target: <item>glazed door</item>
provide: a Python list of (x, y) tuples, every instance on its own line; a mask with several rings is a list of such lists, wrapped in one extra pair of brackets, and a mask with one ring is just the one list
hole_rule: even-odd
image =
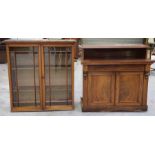
[(106, 106), (110, 106), (114, 105), (114, 96), (115, 78), (115, 73), (111, 72), (89, 72), (88, 75), (88, 91), (87, 89), (88, 95), (88, 101), (87, 106), (91, 108), (95, 108), (97, 109), (102, 107), (102, 108)]
[(43, 84), (44, 90), (44, 109), (49, 110), (66, 110), (70, 108), (72, 108), (72, 48), (70, 47), (58, 47), (44, 46), (43, 49), (43, 72), (44, 80)]
[(9, 56), (10, 62), (9, 60), (10, 65), (11, 83), (12, 91), (11, 95), (12, 101), (12, 111), (36, 111), (41, 109), (41, 104), (40, 85), (40, 76), (39, 67), (40, 69), (39, 60), (39, 47), (37, 46), (30, 46), (22, 47), (24, 46), (20, 47), (9, 47)]
[(143, 83), (144, 73), (142, 72), (117, 72), (116, 75), (116, 105), (121, 106), (138, 106), (142, 104), (142, 99), (143, 87)]

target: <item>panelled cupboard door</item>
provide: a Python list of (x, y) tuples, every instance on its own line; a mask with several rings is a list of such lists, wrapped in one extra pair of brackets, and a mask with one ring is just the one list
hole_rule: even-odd
[(60, 47), (48, 46), (44, 46), (43, 49), (43, 67), (44, 73), (43, 71), (44, 80), (43, 84), (44, 90), (44, 109), (49, 110), (61, 110), (61, 106), (62, 108), (62, 110), (69, 110), (68, 108), (70, 107), (71, 109), (72, 105), (72, 47)]
[(115, 77), (115, 73), (111, 72), (91, 72), (89, 73), (88, 74), (88, 103), (87, 103), (89, 107), (99, 108), (101, 107), (110, 106), (114, 105), (114, 97)]
[(142, 105), (142, 99), (143, 87), (143, 83), (144, 73), (142, 72), (117, 72), (116, 75), (116, 105), (119, 106), (138, 106)]
[(30, 110), (35, 111), (41, 109), (41, 105), (40, 86), (40, 76), (39, 51), (39, 47), (37, 46), (27, 46), (25, 47), (9, 47), (8, 55), (10, 60), (8, 61), (10, 68), (11, 87), (12, 95), (11, 100), (12, 98), (12, 110), (19, 111), (17, 110), (25, 111)]

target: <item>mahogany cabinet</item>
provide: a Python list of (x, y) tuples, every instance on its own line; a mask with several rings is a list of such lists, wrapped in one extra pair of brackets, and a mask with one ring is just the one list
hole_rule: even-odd
[(45, 39), (43, 40), (11, 40), (5, 41), (7, 48), (7, 53), (9, 73), (10, 89), (11, 111), (32, 111), (55, 110), (72, 110), (74, 107), (73, 103), (74, 101), (74, 55), (76, 48), (76, 41), (72, 40), (55, 40), (50, 41)]
[(81, 101), (82, 105), (82, 110), (85, 111), (143, 111), (147, 110), (147, 91), (149, 74), (150, 70), (150, 65), (154, 62), (150, 60), (150, 55), (149, 46), (142, 44), (114, 44), (108, 45), (110, 44), (104, 45), (81, 45), (80, 48), (82, 52), (83, 76), (83, 97)]
[(4, 64), (7, 63), (6, 49), (6, 47), (4, 43), (2, 42), (5, 40), (10, 39), (8, 38), (0, 38), (0, 64)]
[(0, 43), (0, 64), (5, 64), (6, 62), (6, 52), (5, 45), (1, 45)]

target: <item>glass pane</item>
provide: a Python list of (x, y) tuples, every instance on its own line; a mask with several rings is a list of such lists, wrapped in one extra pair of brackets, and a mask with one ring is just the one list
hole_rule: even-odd
[(45, 54), (45, 84), (46, 105), (58, 105), (71, 104), (72, 95), (71, 92), (71, 68), (72, 64), (71, 57), (71, 48), (61, 47), (46, 47), (44, 48)]
[(12, 73), (12, 78), (13, 98), (13, 102), (14, 106), (20, 107), (27, 106), (35, 106), (39, 105), (40, 101), (39, 82), (39, 76), (38, 57), (38, 47), (11, 47), (10, 50), (11, 54), (10, 52), (11, 58), (10, 56), (11, 61)]

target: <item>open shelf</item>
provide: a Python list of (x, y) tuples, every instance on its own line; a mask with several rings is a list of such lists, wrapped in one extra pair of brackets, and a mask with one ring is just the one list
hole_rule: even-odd
[(143, 49), (89, 49), (84, 52), (84, 58), (85, 60), (89, 59), (94, 60), (96, 59), (101, 60), (110, 60), (123, 59), (121, 60), (126, 59), (126, 60), (131, 59), (145, 59), (146, 57), (146, 50), (142, 48)]

